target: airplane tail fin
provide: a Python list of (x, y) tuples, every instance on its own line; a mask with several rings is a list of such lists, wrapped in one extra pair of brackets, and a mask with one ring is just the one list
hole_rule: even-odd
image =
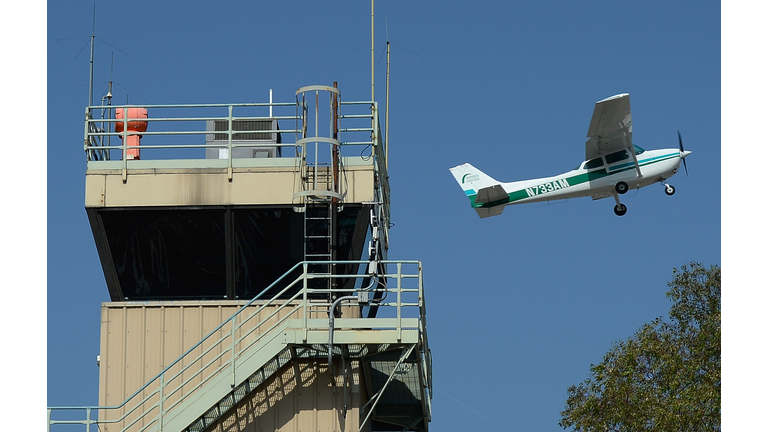
[(503, 210), (503, 206), (499, 205), (488, 207), (481, 204), (493, 203), (504, 200), (508, 195), (499, 182), (471, 165), (467, 163), (450, 169), (451, 173), (462, 188), (480, 217), (484, 218), (501, 214)]
[(450, 169), (451, 172), (456, 180), (468, 196), (476, 194), (479, 190), (487, 187), (491, 187), (500, 183), (494, 179), (468, 163), (463, 164)]

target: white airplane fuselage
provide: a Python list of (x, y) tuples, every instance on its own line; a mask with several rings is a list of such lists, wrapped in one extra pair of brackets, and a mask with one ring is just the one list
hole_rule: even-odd
[(471, 205), (481, 218), (499, 215), (506, 205), (540, 202), (590, 196), (594, 199), (614, 197), (616, 203), (614, 210), (616, 215), (623, 216), (628, 210), (618, 197), (631, 189), (637, 189), (659, 182), (663, 184), (667, 195), (673, 195), (676, 188), (666, 183), (678, 170), (685, 157), (692, 152), (683, 150), (682, 138), (678, 130), (679, 149), (644, 150), (632, 143), (632, 119), (628, 94), (622, 93), (597, 102), (590, 123), (584, 148), (587, 159), (575, 169), (556, 176), (506, 183), (499, 182), (467, 163), (449, 169), (470, 201)]
[(614, 197), (617, 205), (614, 209), (617, 215), (623, 215), (627, 208), (620, 203), (619, 195), (626, 193), (629, 189), (638, 189), (661, 181), (666, 187), (666, 192), (669, 196), (674, 193), (674, 188), (666, 183), (667, 179), (673, 176), (677, 172), (682, 161), (691, 152), (678, 149), (645, 150), (634, 145), (635, 155), (630, 155), (625, 149), (583, 162), (575, 169), (556, 176), (505, 183), (496, 181), (468, 163), (450, 169), (454, 176), (465, 192), (472, 206), (482, 218), (497, 215), (508, 205), (568, 199), (589, 196), (595, 199)]
[(507, 205), (548, 201), (590, 196), (601, 198), (613, 196), (616, 183), (623, 181), (632, 189), (637, 189), (671, 178), (678, 170), (683, 156), (679, 149), (660, 149), (658, 150), (648, 150), (637, 156), (642, 177), (638, 176), (636, 168), (632, 159), (624, 160), (614, 164), (588, 170), (584, 168), (584, 163), (577, 169), (566, 172), (556, 176), (500, 184), (511, 197)]

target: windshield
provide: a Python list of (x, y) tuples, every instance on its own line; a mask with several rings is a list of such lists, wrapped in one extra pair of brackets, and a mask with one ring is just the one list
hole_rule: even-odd
[[(584, 169), (592, 169), (597, 167), (602, 166), (602, 161), (600, 158), (596, 158), (587, 162), (588, 163), (583, 163), (574, 168), (575, 170), (580, 169), (584, 166)], [(628, 158), (628, 154), (623, 150), (607, 156), (606, 155), (606, 159), (611, 158), (608, 161), (609, 164)], [(639, 146), (633, 144), (635, 155), (641, 155), (646, 150)]]
[(620, 151), (609, 154), (605, 156), (606, 163), (609, 164), (614, 164), (614, 163), (622, 161), (629, 158), (630, 157), (627, 151), (625, 150), (620, 150)]

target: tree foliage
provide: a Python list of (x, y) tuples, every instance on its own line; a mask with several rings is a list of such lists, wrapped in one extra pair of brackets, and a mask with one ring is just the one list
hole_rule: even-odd
[(719, 266), (712, 266), (708, 269), (694, 262), (673, 270), (673, 276), (667, 296), (673, 303), (669, 313), (669, 322), (659, 318), (644, 325), (629, 339), (613, 345), (600, 364), (590, 366), (590, 377), (582, 383), (569, 388), (566, 408), (561, 414), (560, 426), (578, 431), (624, 432), (641, 431), (720, 431), (721, 341), (721, 272)]

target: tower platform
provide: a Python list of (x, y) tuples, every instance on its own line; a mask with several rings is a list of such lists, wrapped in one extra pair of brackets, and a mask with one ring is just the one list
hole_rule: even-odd
[[(288, 103), (216, 105), (156, 105), (143, 107), (148, 114), (141, 132), (130, 132), (131, 118), (111, 120), (113, 111), (130, 111), (136, 107), (92, 108), (92, 112), (102, 111), (101, 120), (87, 118), (85, 205), (112, 301), (248, 299), (304, 258), (358, 260), (363, 254), (374, 217), (379, 230), (377, 248), (380, 258), (387, 257), (389, 218), (389, 185), (375, 105), (369, 102), (340, 102), (337, 88), (312, 85), (296, 93), (316, 95), (314, 125), (309, 102)], [(322, 222), (304, 214), (306, 208), (332, 208), (325, 221), (333, 225), (333, 246), (324, 245), (314, 232)], [(332, 94), (329, 110), (335, 114), (331, 125), (319, 124), (317, 100), (321, 91)], [(121, 145), (132, 136), (143, 137), (140, 146)], [(124, 121), (123, 132), (108, 132)], [(276, 115), (275, 111), (286, 111), (285, 115)]]

